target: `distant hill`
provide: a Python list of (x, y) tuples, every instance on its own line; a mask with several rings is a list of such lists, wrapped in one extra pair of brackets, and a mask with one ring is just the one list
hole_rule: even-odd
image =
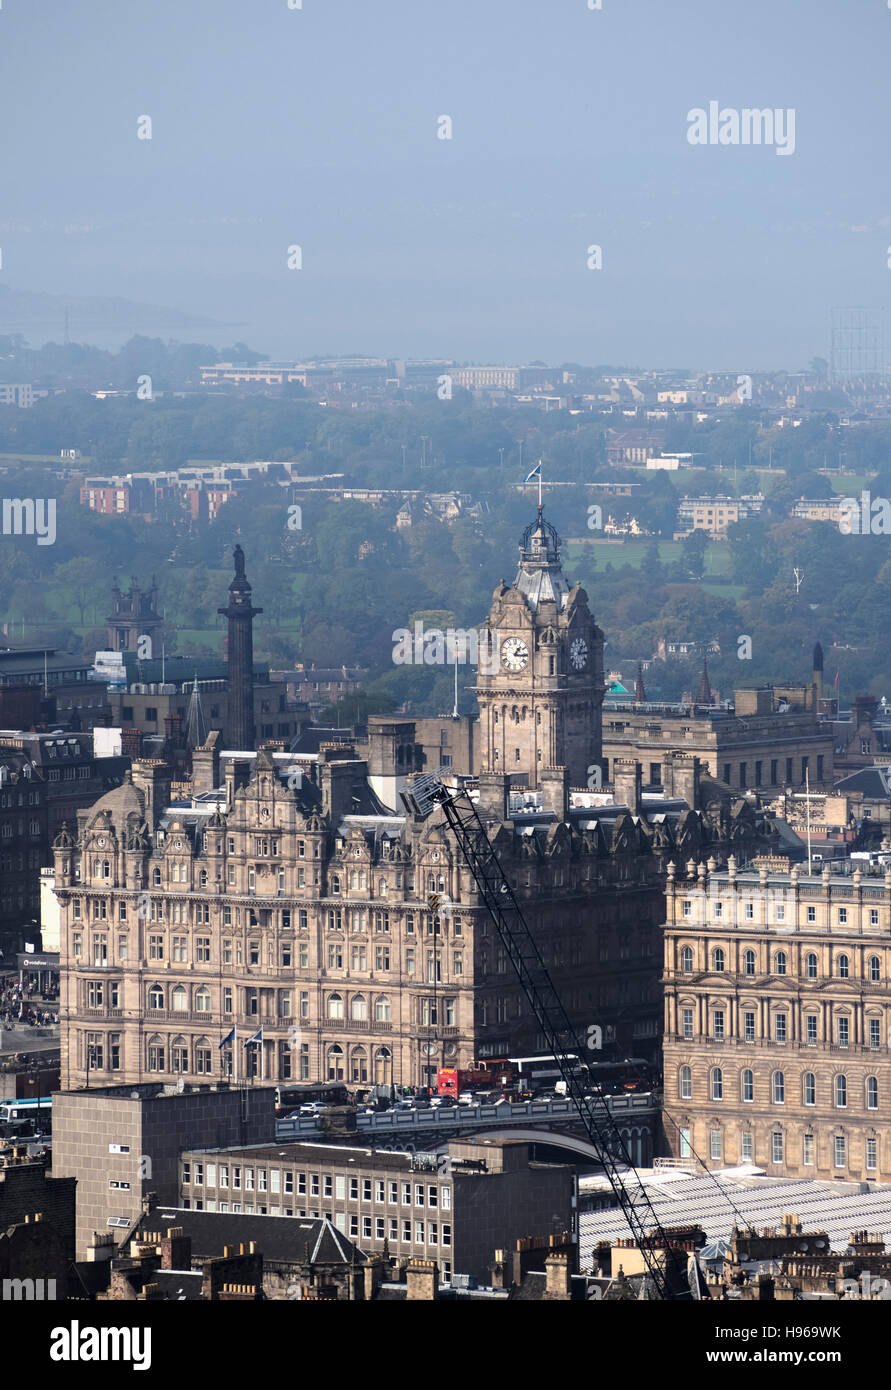
[(97, 333), (154, 334), (231, 326), (214, 319), (160, 306), (140, 303), (121, 298), (85, 297), (51, 294), (0, 286), (0, 336), (19, 333), (33, 341), (50, 337), (62, 342), (66, 327), (65, 316), (68, 311), (68, 334), (73, 341), (82, 341)]

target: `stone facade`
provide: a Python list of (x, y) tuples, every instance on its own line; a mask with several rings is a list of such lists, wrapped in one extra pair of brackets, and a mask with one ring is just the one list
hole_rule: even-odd
[(891, 1143), (886, 1102), (891, 1090), (891, 1017), (888, 982), (891, 975), (891, 874), (810, 875), (779, 860), (764, 860), (743, 873), (731, 861), (723, 872), (701, 863), (676, 874), (670, 867), (666, 896), (664, 1076), (667, 1135), (676, 1156), (689, 1157), (689, 1146), (710, 1167), (752, 1161), (771, 1174), (802, 1178), (890, 1181)]

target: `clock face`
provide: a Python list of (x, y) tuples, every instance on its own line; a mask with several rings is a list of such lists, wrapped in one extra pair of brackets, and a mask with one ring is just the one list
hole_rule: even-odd
[(524, 669), (528, 662), (529, 654), (528, 647), (522, 639), (512, 636), (504, 641), (501, 648), (501, 656), (504, 667), (509, 671), (518, 672)]
[(587, 663), (588, 650), (586, 642), (581, 638), (577, 638), (571, 643), (570, 652), (570, 658), (572, 666), (575, 670), (580, 671), (584, 669)]

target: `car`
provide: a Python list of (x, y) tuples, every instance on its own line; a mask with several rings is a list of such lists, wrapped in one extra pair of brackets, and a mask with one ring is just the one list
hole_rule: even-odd
[(468, 1091), (463, 1091), (458, 1097), (458, 1105), (472, 1105), (475, 1103), (475, 1099), (472, 1093)]
[(413, 1102), (409, 1099), (400, 1099), (395, 1101), (392, 1108), (396, 1111), (409, 1111), (413, 1109)]
[(303, 1116), (310, 1115), (317, 1115), (323, 1112), (327, 1108), (324, 1103), (317, 1101), (311, 1101), (301, 1105), (296, 1113)]
[(454, 1097), (447, 1095), (435, 1095), (430, 1098), (430, 1108), (454, 1107), (457, 1103)]

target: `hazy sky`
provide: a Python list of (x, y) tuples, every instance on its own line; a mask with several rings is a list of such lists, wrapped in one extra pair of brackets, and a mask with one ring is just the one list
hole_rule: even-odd
[[(884, 313), (890, 282), (891, 9), (885, 0), (603, 0), (599, 12), (582, 0), (304, 0), (300, 10), (283, 0), (1, 0), (0, 103), (4, 132), (0, 162), (0, 284), (57, 294), (124, 296), (241, 326), (179, 335), (222, 343), (240, 337), (275, 356), (354, 352), (481, 361), (564, 360), (737, 369), (800, 368), (815, 353), (827, 356), (829, 307), (862, 304)], [(795, 108), (795, 150), (785, 157), (773, 146), (689, 145), (687, 112), (715, 100), (721, 108)], [(290, 244), (302, 247), (303, 270), (286, 269)], [(603, 269), (585, 265), (590, 244), (602, 246)], [(452, 140), (437, 139), (437, 118), (452, 119)], [(152, 118), (152, 140), (136, 138), (141, 115)], [(73, 320), (72, 338), (97, 339)]]

